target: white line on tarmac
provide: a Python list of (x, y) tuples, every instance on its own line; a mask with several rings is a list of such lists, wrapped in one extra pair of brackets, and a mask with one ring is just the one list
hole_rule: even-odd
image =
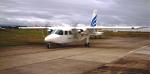
[[(129, 55), (138, 51), (140, 51), (144, 49), (145, 48), (150, 47), (148, 46), (144, 46), (140, 48), (138, 48), (136, 49), (131, 51), (117, 59), (120, 59)], [(111, 62), (113, 62), (117, 61), (115, 60), (113, 61)]]

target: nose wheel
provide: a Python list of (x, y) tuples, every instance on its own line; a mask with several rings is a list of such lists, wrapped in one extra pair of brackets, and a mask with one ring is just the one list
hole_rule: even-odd
[(47, 43), (47, 47), (48, 49), (52, 48), (51, 43)]

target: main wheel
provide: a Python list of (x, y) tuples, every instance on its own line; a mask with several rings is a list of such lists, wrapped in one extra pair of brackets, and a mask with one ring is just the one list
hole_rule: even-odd
[(85, 47), (90, 47), (90, 43), (85, 43)]
[(47, 47), (48, 49), (52, 48), (51, 43), (47, 43)]

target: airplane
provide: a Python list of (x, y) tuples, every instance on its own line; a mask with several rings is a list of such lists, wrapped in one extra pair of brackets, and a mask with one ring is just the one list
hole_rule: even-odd
[[(49, 27), (48, 29), (49, 35), (45, 37), (44, 41), (47, 43), (47, 48), (51, 48), (53, 43), (58, 44), (65, 44), (69, 43), (68, 44), (72, 43), (76, 43), (80, 41), (84, 41), (84, 46), (86, 47), (90, 47), (90, 36), (99, 36), (103, 35), (104, 32), (97, 32), (96, 29), (114, 29), (114, 27), (97, 27), (97, 10), (94, 10), (93, 13), (91, 23), (89, 27)], [(131, 27), (123, 27), (124, 28), (126, 28), (135, 29), (139, 27), (133, 27), (135, 28)], [(117, 28), (122, 28), (122, 27), (115, 27), (115, 28), (119, 29)]]
[(103, 35), (104, 32), (98, 32), (95, 30), (99, 29), (103, 30), (118, 31), (122, 29), (127, 29), (127, 31), (131, 30), (135, 30), (136, 32), (136, 30), (142, 28), (140, 27), (109, 27), (97, 26), (97, 10), (94, 10), (93, 13), (91, 22), (90, 26), (86, 27), (20, 27), (20, 29), (47, 29), (48, 33), (49, 33), (44, 39), (44, 40), (47, 44), (47, 48), (51, 48), (53, 47), (52, 44), (66, 44), (75, 43), (80, 41), (84, 41), (84, 46), (86, 47), (90, 47), (90, 36), (94, 36)]
[[(48, 29), (52, 29), (50, 30), (50, 34), (47, 36), (46, 36), (44, 40), (45, 40), (46, 43), (47, 41), (47, 48), (51, 48), (52, 47), (52, 43), (60, 44), (73, 43), (71, 42), (85, 41), (85, 44), (83, 44), (87, 47), (90, 47), (90, 35), (101, 35), (104, 33), (102, 32), (95, 32), (94, 28), (80, 27), (72, 27), (58, 28), (51, 27)], [(97, 16), (97, 12), (98, 11), (94, 10), (92, 19), (91, 23), (91, 27), (95, 27), (96, 26)]]

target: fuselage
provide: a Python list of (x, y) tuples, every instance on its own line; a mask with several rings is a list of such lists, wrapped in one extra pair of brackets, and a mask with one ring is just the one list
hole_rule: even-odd
[[(48, 43), (51, 42), (51, 43), (63, 43), (64, 44), (64, 43), (71, 43), (71, 42), (75, 42), (75, 41), (81, 41), (81, 40), (84, 40), (86, 36), (80, 36), (79, 38), (78, 36), (77, 37), (73, 33), (72, 30), (64, 30), (62, 29), (62, 30), (61, 29), (54, 30), (48, 35), (45, 38), (45, 42), (46, 42)], [(77, 38), (78, 37), (78, 38)]]

